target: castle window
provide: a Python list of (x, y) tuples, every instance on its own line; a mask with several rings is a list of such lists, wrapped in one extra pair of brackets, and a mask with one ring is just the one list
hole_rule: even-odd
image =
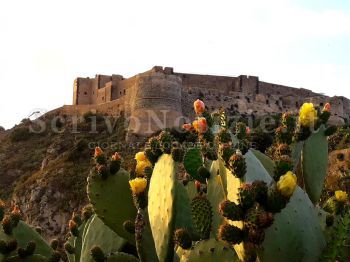
[(122, 95), (122, 91), (120, 91), (120, 95)]
[(125, 88), (123, 92), (124, 92), (124, 96), (126, 93)]
[(104, 101), (104, 97), (102, 97), (102, 101)]
[(84, 95), (87, 95), (87, 92), (85, 90)]

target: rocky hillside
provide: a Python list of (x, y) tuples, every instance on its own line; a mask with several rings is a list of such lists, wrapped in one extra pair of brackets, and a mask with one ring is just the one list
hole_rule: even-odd
[[(101, 143), (114, 144), (125, 141), (124, 118), (112, 119), (113, 127), (110, 131), (101, 117), (97, 118), (96, 132), (91, 133), (91, 123), (88, 115), (77, 124), (78, 133), (74, 133), (73, 123), (68, 119), (59, 124), (59, 132), (54, 131), (50, 128), (39, 134), (29, 133), (29, 128), (36, 123), (29, 120), (25, 120), (13, 129), (0, 133), (0, 198), (5, 200), (12, 204), (18, 204), (26, 216), (26, 220), (31, 224), (42, 228), (44, 236), (49, 239), (53, 237), (64, 237), (66, 230), (66, 223), (70, 218), (72, 210), (77, 210), (87, 203), (86, 188), (86, 179), (89, 172), (92, 153), (95, 143)], [(54, 116), (47, 116), (43, 120), (49, 127)], [(125, 147), (118, 150), (132, 156), (132, 152), (128, 153)], [(106, 148), (107, 152), (112, 148)]]

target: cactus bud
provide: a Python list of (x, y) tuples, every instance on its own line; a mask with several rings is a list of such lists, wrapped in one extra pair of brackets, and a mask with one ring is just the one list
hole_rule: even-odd
[(57, 262), (61, 261), (62, 256), (61, 255), (59, 251), (55, 250), (52, 254), (49, 261), (52, 262)]
[(56, 250), (57, 249), (59, 245), (59, 241), (57, 239), (53, 239), (52, 241), (51, 239), (50, 245), (53, 250)]
[(128, 220), (123, 223), (123, 227), (125, 231), (131, 234), (135, 234), (135, 222), (130, 220)]
[(243, 154), (239, 154), (235, 153), (234, 155), (233, 153), (229, 160), (229, 166), (234, 176), (238, 178), (242, 178), (245, 174), (246, 172), (246, 165), (245, 160), (242, 155)]
[(181, 148), (172, 148), (171, 155), (172, 153), (172, 158), (173, 158), (175, 162), (179, 162), (179, 163), (183, 162), (184, 156), (184, 150)]
[(269, 212), (267, 212), (262, 208), (258, 205), (256, 205), (254, 206), (248, 210), (245, 216), (245, 221), (246, 225), (251, 226), (255, 227), (254, 226), (261, 228), (266, 228), (272, 225), (274, 218), (273, 219), (273, 214)]
[(186, 123), (182, 125), (182, 128), (187, 131), (189, 132), (190, 131), (193, 129), (192, 125), (190, 123)]
[(243, 211), (240, 206), (228, 200), (224, 200), (219, 206), (219, 211), (221, 214), (223, 216), (228, 219), (233, 221), (237, 221), (242, 220), (243, 216)]
[(2, 221), (2, 227), (5, 234), (10, 235), (12, 234), (13, 226), (12, 221), (11, 223), (10, 215), (9, 217), (8, 215), (4, 217)]
[(70, 243), (66, 242), (64, 245), (64, 249), (66, 250), (68, 254), (74, 254), (75, 252), (74, 248)]
[(199, 167), (197, 171), (198, 175), (205, 179), (209, 179), (211, 174), (210, 173), (207, 168), (203, 167), (205, 166), (200, 166), (202, 167)]
[(242, 242), (243, 238), (243, 231), (239, 228), (238, 227), (227, 224), (224, 224), (219, 227), (218, 236), (218, 238), (222, 241), (226, 242), (230, 244), (238, 244)]
[(205, 110), (205, 106), (204, 102), (198, 99), (194, 102), (194, 110), (197, 115), (201, 115)]
[(30, 241), (30, 243), (29, 241), (26, 247), (26, 252), (27, 256), (33, 255), (35, 251), (36, 247), (36, 243), (34, 241)]
[(17, 251), (18, 257), (21, 259), (25, 259), (23, 258), (27, 257), (27, 253), (25, 249), (23, 248), (18, 248)]
[(72, 219), (79, 227), (82, 223), (82, 221), (80, 215), (75, 212), (73, 212), (71, 220)]
[(79, 232), (77, 223), (73, 220), (69, 220), (69, 229), (72, 235), (76, 237), (79, 235)]
[(198, 193), (200, 192), (201, 188), (201, 184), (197, 179), (195, 182), (195, 187)]
[(246, 138), (246, 124), (242, 122), (238, 122), (237, 124), (236, 122), (236, 127), (235, 134), (237, 138), (241, 140), (242, 139)]
[(292, 160), (288, 155), (282, 155), (279, 159), (279, 160), (275, 162), (274, 175), (274, 177), (273, 177), (276, 182), (280, 179), (280, 177), (287, 173), (289, 171), (293, 169), (293, 165)]
[(221, 158), (224, 160), (227, 165), (228, 165), (230, 157), (235, 153), (236, 153), (236, 149), (232, 148), (233, 147), (229, 144), (220, 144), (219, 150)]
[(112, 155), (111, 160), (114, 161), (121, 161), (121, 157), (119, 153), (117, 152), (116, 152)]
[(256, 197), (254, 189), (252, 185), (253, 184), (243, 183), (238, 190), (239, 194), (239, 200), (243, 209), (246, 210), (253, 206)]
[(217, 139), (219, 143), (229, 143), (233, 140), (231, 140), (231, 136), (227, 129), (222, 129), (222, 131), (221, 129), (217, 135), (217, 138), (215, 139)]
[(104, 262), (105, 260), (105, 255), (102, 249), (98, 246), (95, 246), (91, 248), (90, 253), (94, 260), (94, 261), (99, 262)]
[(95, 150), (94, 157), (97, 164), (101, 165), (105, 165), (107, 161), (106, 160), (105, 154), (104, 153), (100, 147), (96, 147)]
[(256, 227), (249, 227), (245, 233), (246, 233), (246, 239), (247, 241), (256, 245), (260, 245), (264, 240), (265, 234), (263, 229)]
[(96, 167), (97, 174), (98, 173), (101, 177), (103, 179), (107, 179), (108, 175), (108, 173), (106, 165), (102, 165), (98, 164)]
[(190, 249), (192, 245), (192, 240), (190, 236), (190, 235), (186, 229), (182, 228), (176, 230), (174, 236), (174, 240), (175, 244), (179, 246), (184, 249)]
[(255, 180), (252, 184), (253, 190), (255, 193), (255, 198), (256, 202), (264, 206), (266, 204), (267, 198), (267, 193), (268, 189), (267, 184), (263, 181), (259, 180)]
[(169, 132), (163, 131), (159, 134), (160, 149), (166, 154), (171, 154), (172, 144), (174, 140), (174, 138)]
[(10, 214), (10, 219), (13, 226), (14, 227), (16, 227), (18, 224), (21, 218), (21, 212), (18, 206), (16, 205), (15, 205), (11, 213)]
[(91, 204), (87, 204), (89, 205), (84, 206), (81, 212), (82, 214), (82, 218), (85, 222), (86, 221), (94, 214), (93, 206)]
[(273, 213), (277, 213), (281, 211), (287, 205), (288, 199), (289, 198), (284, 197), (276, 188), (276, 186), (273, 186), (268, 189), (268, 193), (266, 206), (266, 210)]

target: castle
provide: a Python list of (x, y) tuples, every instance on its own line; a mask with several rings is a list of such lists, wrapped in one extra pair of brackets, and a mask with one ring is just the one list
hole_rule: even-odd
[(73, 106), (63, 106), (63, 110), (67, 113), (83, 114), (89, 111), (93, 111), (116, 116), (123, 114), (130, 119), (129, 128), (131, 133), (145, 135), (163, 127), (179, 126), (184, 121), (183, 117), (193, 117), (193, 101), (199, 98), (203, 99), (207, 107), (211, 110), (221, 107), (231, 112), (254, 115), (256, 117), (288, 111), (296, 112), (304, 102), (312, 102), (318, 106), (323, 106), (326, 102), (330, 102), (332, 106), (332, 114), (331, 121), (338, 124), (348, 123), (350, 115), (350, 101), (344, 97), (329, 97), (301, 88), (296, 88), (260, 81), (258, 77), (242, 75), (235, 77), (178, 73), (170, 67), (155, 66), (149, 71), (127, 78), (120, 75), (97, 75), (93, 78), (78, 78), (74, 81)]

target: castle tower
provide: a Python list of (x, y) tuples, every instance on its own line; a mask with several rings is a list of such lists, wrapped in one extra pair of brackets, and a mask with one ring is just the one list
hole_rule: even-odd
[(129, 133), (133, 133), (147, 136), (157, 131), (166, 127), (177, 127), (181, 125), (182, 121), (182, 107), (181, 102), (182, 80), (179, 76), (174, 75), (169, 68), (154, 67), (151, 71), (138, 75), (134, 85), (131, 90), (128, 103), (130, 108), (131, 115), (129, 125)]

